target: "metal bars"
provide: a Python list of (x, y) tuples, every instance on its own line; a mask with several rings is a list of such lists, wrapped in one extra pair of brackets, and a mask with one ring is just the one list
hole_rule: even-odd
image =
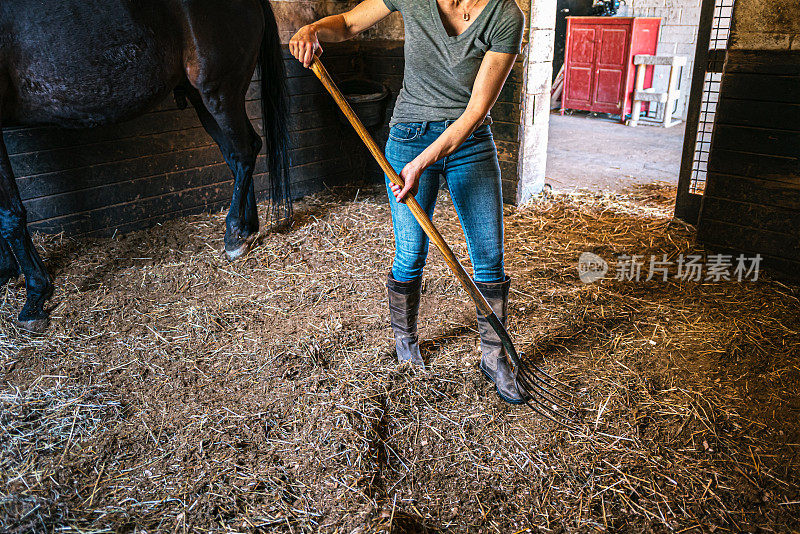
[(689, 186), (689, 193), (702, 194), (705, 187), (707, 166), (713, 132), (715, 116), (724, 61), (724, 51), (727, 49), (735, 0), (716, 0), (709, 38), (708, 46), (709, 50), (707, 67), (704, 75), (702, 97), (701, 97), (696, 139)]

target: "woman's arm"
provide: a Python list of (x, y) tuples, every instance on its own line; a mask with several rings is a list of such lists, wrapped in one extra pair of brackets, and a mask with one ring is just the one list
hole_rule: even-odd
[(405, 184), (403, 188), (392, 184), (392, 189), (398, 201), (402, 201), (410, 191), (412, 196), (416, 194), (420, 174), (436, 161), (453, 153), (483, 121), (493, 106), (516, 59), (516, 54), (487, 51), (484, 56), (473, 86), (471, 97), (465, 110), (459, 118), (452, 124), (429, 146), (418, 156), (406, 165), (400, 174)]
[(309, 67), (315, 53), (322, 50), (320, 40), (326, 42), (338, 42), (350, 39), (372, 26), (389, 15), (391, 11), (382, 0), (365, 0), (349, 11), (342, 14), (329, 16), (301, 28), (289, 41), (289, 50), (305, 67)]

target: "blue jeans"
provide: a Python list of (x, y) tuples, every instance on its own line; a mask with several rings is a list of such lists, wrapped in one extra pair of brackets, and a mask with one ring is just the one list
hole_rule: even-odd
[[(503, 256), (503, 218), (500, 170), (496, 150), (489, 125), (484, 125), (477, 128), (454, 153), (440, 160), (425, 170), (420, 177), (416, 199), (427, 213), (432, 218), (439, 188), (439, 177), (444, 176), (464, 232), (476, 281), (487, 283), (502, 282), (505, 278)], [(395, 241), (395, 254), (391, 276), (398, 281), (410, 281), (422, 275), (429, 247), (429, 240), (409, 209), (404, 203), (397, 202), (389, 187), (390, 182), (386, 176), (386, 183), (390, 201)], [(398, 173), (436, 139), (454, 120), (438, 122), (400, 123), (391, 127), (385, 151), (386, 156), (392, 166)]]

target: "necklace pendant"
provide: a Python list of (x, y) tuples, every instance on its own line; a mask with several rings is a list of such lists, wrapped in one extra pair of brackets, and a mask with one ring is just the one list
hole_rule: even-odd
[(463, 15), (463, 20), (465, 21), (469, 21), (470, 17), (470, 14), (468, 12), (464, 12)]

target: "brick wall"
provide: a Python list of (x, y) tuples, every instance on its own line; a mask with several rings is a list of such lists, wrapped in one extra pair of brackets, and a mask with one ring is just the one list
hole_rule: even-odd
[[(628, 0), (627, 5), (621, 6), (619, 14), (627, 16), (658, 17), (662, 18), (660, 35), (657, 53), (665, 55), (678, 55), (687, 57), (688, 63), (683, 69), (680, 84), (682, 92), (682, 97), (678, 102), (675, 114), (685, 118), (687, 109), (700, 14), (701, 0)], [(669, 78), (669, 67), (656, 67), (654, 81), (654, 86), (658, 90), (666, 90)]]

